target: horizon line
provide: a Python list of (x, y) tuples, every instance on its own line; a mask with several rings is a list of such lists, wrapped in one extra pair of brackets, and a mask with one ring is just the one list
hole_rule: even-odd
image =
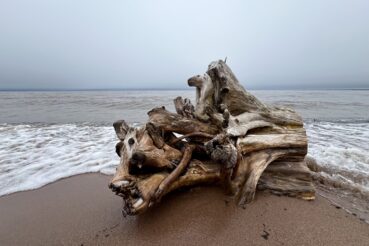
[[(169, 91), (174, 90), (172, 91), (185, 90), (193, 90), (193, 88), (152, 88), (148, 87), (146, 88), (79, 88), (73, 89), (61, 88), (63, 89), (55, 88), (48, 88), (42, 89), (38, 88), (32, 89), (27, 88), (23, 89), (17, 89), (13, 88), (5, 89), (0, 89), (0, 92), (29, 92), (56, 91), (54, 92), (61, 91), (59, 92), (68, 91), (147, 91), (151, 90), (156, 91)], [(298, 90), (306, 90), (304, 91), (313, 90), (365, 90), (369, 90), (369, 87), (365, 88), (349, 88), (351, 87), (343, 88), (318, 88), (314, 87), (310, 88), (273, 88), (270, 87), (266, 88), (249, 88), (245, 90)]]

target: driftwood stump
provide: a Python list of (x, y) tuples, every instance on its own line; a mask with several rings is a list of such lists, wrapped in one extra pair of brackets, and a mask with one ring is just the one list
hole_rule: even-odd
[(244, 89), (226, 63), (220, 60), (210, 64), (205, 74), (192, 77), (188, 80), (188, 85), (196, 88), (196, 102), (194, 107), (189, 100), (178, 97), (174, 100), (176, 113), (171, 113), (163, 107), (155, 108), (148, 112), (149, 120), (144, 126), (132, 128), (123, 120), (113, 123), (116, 133), (120, 141), (116, 146), (116, 152), (122, 159), (109, 186), (118, 195), (122, 196), (125, 202), (123, 214), (133, 215), (141, 213), (154, 204), (159, 202), (163, 195), (182, 187), (209, 184), (217, 184), (223, 186), (227, 194), (233, 196), (239, 205), (243, 207), (253, 200), (257, 189), (268, 190), (275, 194), (292, 196), (308, 200), (315, 199), (315, 193), (310, 174), (305, 162), (307, 151), (307, 138), (301, 117), (291, 109), (266, 105)]

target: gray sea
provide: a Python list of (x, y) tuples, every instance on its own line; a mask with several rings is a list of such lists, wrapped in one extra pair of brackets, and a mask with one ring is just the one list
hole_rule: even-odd
[[(123, 119), (132, 124), (140, 124), (147, 120), (147, 112), (154, 107), (163, 106), (173, 111), (173, 99), (178, 96), (186, 97), (194, 100), (195, 94), (194, 90), (161, 90), (149, 91), (142, 90), (138, 91), (121, 91), (15, 92), (0, 92), (0, 196), (26, 190), (35, 189), (62, 178), (82, 173), (97, 172), (113, 174), (119, 161), (115, 153), (116, 139), (112, 124), (116, 120)], [(369, 90), (281, 91), (271, 90), (250, 91), (265, 103), (288, 106), (293, 108), (303, 116), (309, 139), (309, 155), (317, 161), (318, 171), (315, 175), (316, 183), (320, 193), (346, 209), (368, 220), (369, 202)]]

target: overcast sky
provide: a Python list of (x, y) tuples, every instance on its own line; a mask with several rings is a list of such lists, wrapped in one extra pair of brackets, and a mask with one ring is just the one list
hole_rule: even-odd
[(248, 88), (254, 89), (273, 88), (281, 89), (290, 88), (369, 88), (369, 0), (348, 0), (264, 1), (244, 1), (158, 0), (154, 1), (92, 0), (0, 0), (0, 89), (103, 89), (126, 88), (186, 88), (187, 77), (205, 72), (208, 64), (213, 60), (228, 58), (227, 62), (231, 67), (240, 81)]

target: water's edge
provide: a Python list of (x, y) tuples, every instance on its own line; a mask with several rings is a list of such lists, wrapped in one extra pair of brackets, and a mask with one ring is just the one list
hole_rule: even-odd
[[(61, 179), (79, 174), (99, 172), (108, 175), (113, 175), (120, 160), (115, 152), (115, 145), (117, 141), (113, 128), (105, 124), (85, 123), (57, 124), (33, 123), (31, 124), (0, 124), (0, 178), (0, 196), (17, 192), (36, 189)], [(309, 140), (309, 147), (308, 156), (315, 158), (316, 164), (312, 168), (315, 172), (313, 176), (319, 192), (333, 202), (364, 219), (369, 222), (369, 147), (363, 143), (369, 138), (369, 123), (364, 121), (353, 122), (349, 121), (330, 122), (322, 121), (307, 121), (305, 126)]]

